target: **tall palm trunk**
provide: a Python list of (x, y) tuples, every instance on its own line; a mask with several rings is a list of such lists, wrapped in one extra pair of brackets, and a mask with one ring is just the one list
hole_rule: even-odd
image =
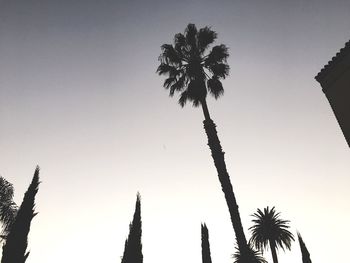
[(272, 255), (273, 261), (273, 263), (278, 263), (278, 260), (277, 255), (275, 242), (271, 240), (269, 240), (270, 247)]
[(239, 213), (238, 206), (236, 200), (227, 170), (224, 158), (224, 153), (221, 146), (219, 139), (217, 135), (216, 126), (214, 122), (210, 118), (210, 116), (206, 102), (205, 98), (201, 103), (205, 119), (203, 122), (205, 131), (207, 135), (208, 141), (208, 145), (211, 151), (212, 157), (214, 161), (215, 166), (218, 173), (219, 180), (221, 184), (222, 190), (224, 193), (226, 201), (229, 211), (232, 223), (236, 236), (238, 247), (240, 251), (241, 255), (248, 255), (248, 248)]

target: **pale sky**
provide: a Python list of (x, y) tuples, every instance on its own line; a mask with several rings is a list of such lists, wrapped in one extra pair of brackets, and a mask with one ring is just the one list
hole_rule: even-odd
[[(349, 214), (350, 152), (329, 104), (314, 77), (350, 38), (350, 4), (349, 0), (321, 1), (280, 1), (274, 0), (232, 1), (88, 0), (1, 0), (0, 5), (0, 174), (15, 185), (15, 201), (20, 204), (37, 165), (41, 167), (41, 183), (36, 202), (37, 216), (33, 219), (29, 242), (30, 255), (26, 263), (97, 262), (111, 263), (120, 261), (134, 210), (137, 190), (142, 195), (143, 251), (145, 263), (201, 262), (200, 222), (208, 224), (213, 262), (229, 263), (234, 252), (234, 235), (225, 202), (210, 153), (202, 123), (203, 117), (200, 109), (188, 106), (183, 109), (177, 105), (177, 98), (170, 98), (162, 86), (164, 78), (156, 75), (161, 44), (172, 42), (174, 34), (183, 31), (190, 21), (199, 27), (210, 26), (219, 34), (217, 43), (229, 46), (231, 74), (224, 82), (225, 96), (219, 100), (208, 99), (210, 114), (217, 125), (247, 238), (250, 238), (251, 215), (258, 208), (275, 206), (282, 218), (290, 220), (291, 232), (300, 231), (314, 261), (319, 263), (340, 262), (348, 258)], [(301, 262), (299, 245), (294, 241), (291, 251), (279, 253), (280, 263)], [(263, 255), (272, 263), (269, 251)]]

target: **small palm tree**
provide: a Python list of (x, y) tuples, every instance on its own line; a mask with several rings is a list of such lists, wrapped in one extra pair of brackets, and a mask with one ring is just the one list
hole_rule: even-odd
[(208, 27), (205, 27), (198, 30), (194, 24), (188, 24), (184, 34), (180, 33), (176, 34), (174, 38), (174, 44), (164, 44), (161, 46), (162, 52), (159, 58), (160, 64), (157, 71), (160, 75), (166, 75), (167, 77), (163, 85), (165, 89), (168, 89), (171, 97), (178, 91), (180, 94), (179, 103), (182, 107), (189, 101), (196, 107), (201, 106), (204, 114), (204, 128), (208, 138), (208, 142), (224, 195), (230, 212), (231, 220), (236, 236), (239, 249), (243, 254), (248, 251), (247, 241), (244, 234), (237, 203), (226, 167), (223, 151), (216, 130), (216, 126), (210, 117), (206, 99), (208, 93), (213, 95), (216, 100), (223, 94), (224, 90), (220, 80), (224, 79), (229, 73), (229, 67), (226, 60), (229, 56), (227, 47), (223, 44), (214, 46), (208, 53), (209, 46), (213, 44), (218, 35)]
[(236, 248), (236, 251), (232, 256), (234, 260), (234, 262), (232, 263), (267, 263), (267, 262), (262, 256), (260, 252), (255, 250), (253, 246), (249, 241), (248, 244), (248, 252), (247, 256), (243, 257), (240, 252), (238, 248)]
[(14, 189), (12, 184), (8, 182), (5, 178), (1, 177), (0, 178), (0, 222), (2, 223), (3, 227), (2, 232), (0, 237), (4, 239), (5, 239), (9, 231), (10, 227), (13, 223), (15, 219), (17, 212), (18, 208), (14, 201), (13, 202)]
[(249, 228), (252, 234), (250, 241), (258, 250), (262, 250), (266, 249), (269, 244), (271, 250), (273, 261), (274, 263), (278, 263), (278, 260), (276, 251), (279, 247), (284, 250), (285, 246), (289, 251), (291, 247), (291, 242), (295, 240), (292, 233), (288, 231), (289, 226), (287, 224), (291, 221), (279, 219), (280, 213), (275, 213), (275, 206), (270, 211), (269, 206), (262, 211), (259, 209), (251, 216), (255, 217), (253, 226)]

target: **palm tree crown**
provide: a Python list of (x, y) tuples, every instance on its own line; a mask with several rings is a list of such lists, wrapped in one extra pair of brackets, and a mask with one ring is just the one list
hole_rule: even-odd
[(157, 70), (158, 74), (167, 76), (163, 86), (169, 90), (170, 96), (174, 96), (175, 92), (180, 92), (179, 104), (183, 107), (187, 101), (192, 102), (195, 107), (201, 105), (204, 116), (204, 128), (208, 139), (208, 143), (221, 186), (228, 208), (240, 251), (245, 256), (248, 252), (248, 248), (239, 212), (237, 203), (226, 167), (224, 155), (217, 133), (216, 126), (210, 116), (206, 101), (206, 97), (208, 92), (216, 98), (216, 99), (222, 95), (224, 90), (220, 80), (228, 76), (229, 71), (229, 67), (227, 63), (228, 53), (228, 48), (223, 44), (215, 46), (209, 51), (209, 47), (217, 39), (217, 34), (208, 27), (205, 27), (198, 30), (194, 24), (188, 24), (183, 34), (181, 33), (176, 34), (174, 38), (174, 44), (165, 44), (161, 46), (162, 52), (159, 58), (160, 64)]
[(207, 52), (210, 45), (214, 42), (217, 37), (217, 33), (212, 31), (210, 27), (205, 27), (198, 30), (194, 24), (188, 24), (184, 34), (180, 33), (176, 34), (174, 38), (174, 45), (170, 44), (162, 44), (162, 52), (159, 58), (160, 64), (157, 70), (159, 75), (168, 75), (164, 83), (164, 88), (169, 89), (170, 96), (173, 96), (175, 92), (180, 92), (179, 104), (183, 107), (187, 101), (191, 101), (196, 107), (203, 103), (208, 92), (212, 94), (216, 99), (223, 94), (224, 89), (220, 80), (225, 78), (229, 72), (229, 67), (226, 60), (229, 55), (227, 47), (222, 44), (213, 47), (210, 52)]
[(268, 206), (263, 212), (258, 208), (257, 212), (251, 215), (255, 217), (253, 226), (249, 228), (252, 234), (251, 240), (250, 240), (255, 247), (260, 250), (266, 249), (269, 243), (273, 258), (274, 262), (278, 262), (277, 259), (276, 250), (279, 247), (284, 250), (285, 247), (290, 250), (291, 246), (291, 242), (295, 240), (292, 233), (288, 231), (289, 226), (288, 225), (289, 221), (280, 219), (280, 213), (276, 213), (274, 207), (270, 210)]
[(256, 251), (254, 248), (254, 247), (249, 241), (248, 246), (248, 252), (246, 256), (244, 257), (241, 253), (238, 247), (236, 247), (236, 251), (232, 256), (234, 260), (233, 263), (267, 263), (267, 261), (261, 256), (260, 251)]

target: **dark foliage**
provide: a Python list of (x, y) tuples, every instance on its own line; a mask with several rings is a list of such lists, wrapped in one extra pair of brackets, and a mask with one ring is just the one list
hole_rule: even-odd
[(245, 256), (241, 254), (239, 249), (236, 246), (236, 251), (233, 255), (234, 263), (267, 263), (267, 262), (262, 256), (260, 252), (254, 249), (253, 245), (249, 242), (248, 245), (248, 252)]
[(35, 197), (37, 193), (39, 184), (39, 167), (37, 167), (34, 174), (32, 181), (27, 191), (24, 196), (23, 201), (19, 209), (16, 217), (14, 222), (11, 227), (4, 246), (3, 245), (3, 250), (1, 263), (24, 263), (30, 253), (26, 251), (28, 243), (27, 238), (30, 228), (31, 222), (36, 213), (34, 213), (35, 203)]
[(6, 239), (7, 233), (8, 235), (9, 230), (15, 219), (17, 212), (18, 208), (14, 201), (13, 202), (14, 189), (12, 184), (2, 177), (0, 177), (0, 221), (3, 225), (3, 229), (1, 235), (2, 238)]
[(135, 210), (132, 223), (129, 226), (129, 233), (128, 237), (125, 242), (124, 254), (123, 255), (121, 263), (142, 263), (143, 261), (142, 247), (141, 238), (142, 233), (141, 210), (141, 199), (139, 194), (137, 194), (137, 199), (136, 201)]
[(310, 254), (307, 249), (305, 244), (300, 234), (301, 233), (297, 233), (299, 243), (302, 255), (302, 262), (305, 263), (312, 263), (311, 259), (310, 258)]
[(198, 30), (194, 24), (189, 24), (185, 30), (184, 34), (180, 33), (176, 34), (174, 38), (174, 44), (165, 44), (161, 46), (162, 52), (159, 58), (160, 64), (157, 70), (159, 75), (166, 75), (167, 79), (164, 82), (164, 88), (169, 89), (170, 96), (173, 96), (175, 92), (180, 92), (179, 104), (183, 107), (187, 101), (191, 101), (197, 108), (206, 98), (208, 90), (216, 99), (222, 95), (224, 91), (220, 79), (224, 79), (229, 73), (229, 67), (226, 62), (229, 55), (227, 47), (223, 44), (213, 47), (211, 51), (207, 52), (211, 44), (213, 44), (217, 36), (216, 32), (212, 31), (210, 27), (205, 27)]
[(202, 244), (201, 242), (202, 250), (202, 263), (212, 263), (210, 249), (209, 236), (208, 229), (206, 225), (207, 224), (201, 224), (201, 238)]

